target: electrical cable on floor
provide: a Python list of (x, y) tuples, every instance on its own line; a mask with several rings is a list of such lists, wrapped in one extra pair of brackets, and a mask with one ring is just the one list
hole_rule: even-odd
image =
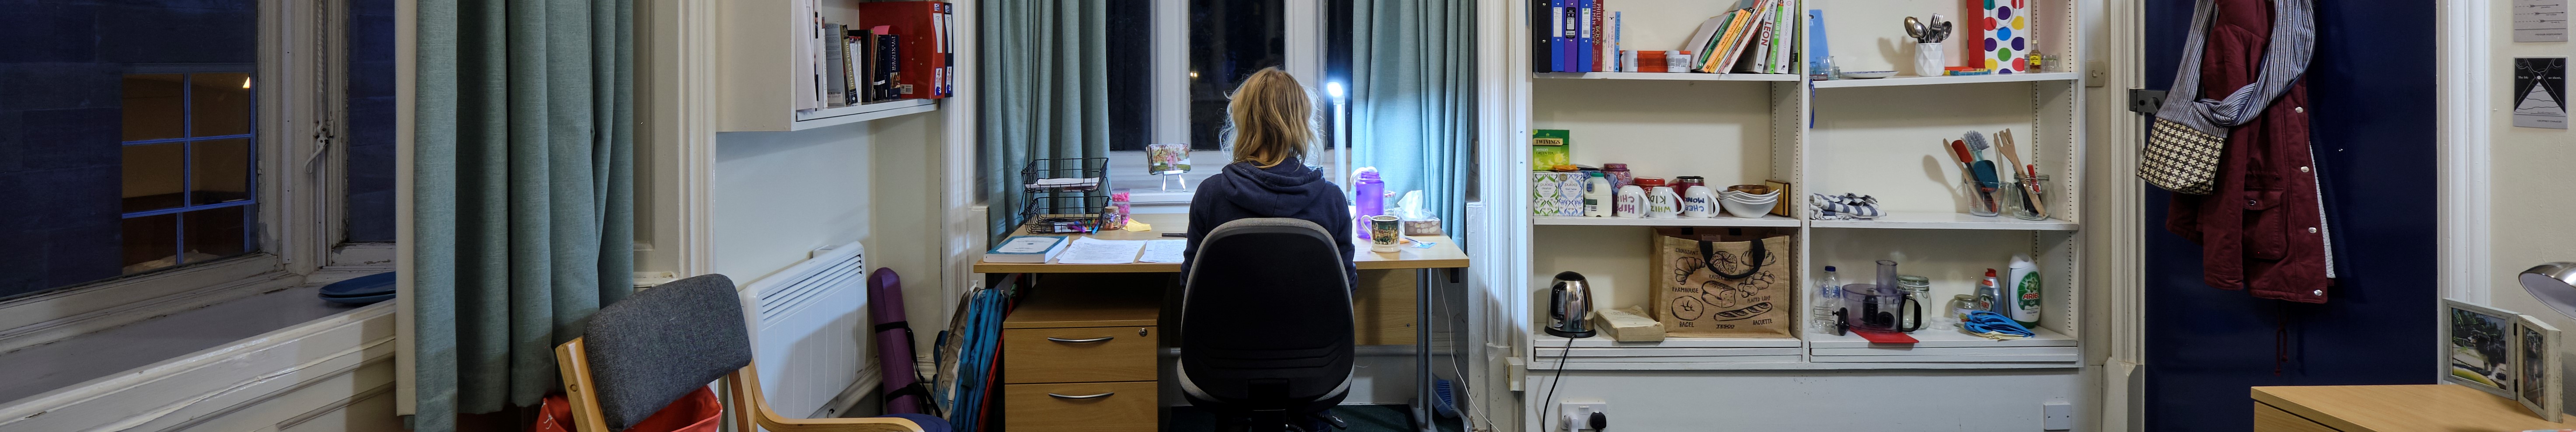
[[(1480, 417), (1484, 412), (1473, 407), (1475, 401), (1462, 393), (1456, 393), (1457, 389), (1465, 386), (1452, 386), (1452, 400), (1459, 401), (1454, 404), (1465, 427), (1470, 430), (1480, 430), (1475, 423), (1478, 419), (1483, 421), (1483, 430), (1492, 431), (1492, 419)], [(1431, 296), (1434, 304), (1447, 316), (1457, 316), (1456, 311), (1449, 308), (1450, 303), (1439, 301), (1439, 289), (1433, 289)], [(1448, 362), (1452, 373), (1463, 382), (1467, 376), (1458, 362)], [(1438, 327), (1433, 323), (1423, 323), (1430, 326), (1433, 334), (1438, 335)], [(1453, 352), (1452, 359), (1462, 357)], [(1452, 327), (1452, 339), (1457, 338)], [(1457, 344), (1453, 341), (1452, 350), (1456, 349)], [(1434, 319), (1435, 323), (1442, 320)]]

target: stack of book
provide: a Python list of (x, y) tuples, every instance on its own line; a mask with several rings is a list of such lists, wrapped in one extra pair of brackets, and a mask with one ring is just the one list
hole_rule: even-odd
[(826, 20), (817, 0), (803, 0), (802, 6), (816, 26), (812, 38), (802, 47), (812, 61), (811, 82), (797, 84), (813, 97), (799, 100), (798, 110), (833, 108), (900, 99), (935, 99), (953, 96), (953, 4), (933, 1), (858, 2), (859, 19), (856, 25)]
[(1605, 0), (1533, 0), (1533, 63), (1538, 72), (1671, 72), (1792, 74), (1798, 57), (1795, 40), (1795, 0), (1745, 0), (1741, 7), (1705, 20), (1682, 46), (1669, 50), (1632, 50), (1625, 42), (1623, 12), (1604, 11)]

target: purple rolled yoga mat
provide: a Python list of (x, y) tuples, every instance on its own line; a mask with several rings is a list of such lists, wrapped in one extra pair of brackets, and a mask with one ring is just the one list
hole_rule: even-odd
[(882, 373), (884, 414), (924, 414), (921, 409), (926, 397), (918, 386), (913, 341), (906, 319), (903, 295), (899, 276), (891, 269), (879, 268), (871, 273), (868, 280), (869, 312)]

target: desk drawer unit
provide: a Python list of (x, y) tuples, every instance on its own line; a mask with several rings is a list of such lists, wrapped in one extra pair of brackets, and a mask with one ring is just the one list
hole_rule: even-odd
[(1156, 431), (1158, 420), (1157, 394), (1158, 386), (1154, 381), (1041, 384), (1010, 384), (1005, 386), (1005, 424), (1010, 431), (1086, 432), (1090, 431), (1117, 432)]
[(1156, 335), (1152, 326), (1136, 327), (1024, 328), (1007, 330), (1003, 342), (1005, 361), (1005, 384), (1149, 381), (1157, 380)]

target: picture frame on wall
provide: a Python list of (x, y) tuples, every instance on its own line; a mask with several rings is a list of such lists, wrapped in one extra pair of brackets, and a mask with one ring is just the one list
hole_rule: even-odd
[(2563, 388), (2556, 374), (2561, 371), (2562, 362), (2556, 354), (2561, 348), (2561, 334), (2559, 330), (2529, 315), (2517, 315), (2513, 329), (2514, 363), (2512, 376), (2516, 390), (2514, 399), (2540, 417), (2551, 422), (2562, 421)]
[(2445, 299), (2442, 360), (2447, 366), (2444, 380), (2511, 399), (2516, 397), (2513, 373), (2515, 351), (2512, 336), (2519, 314), (2485, 306)]

